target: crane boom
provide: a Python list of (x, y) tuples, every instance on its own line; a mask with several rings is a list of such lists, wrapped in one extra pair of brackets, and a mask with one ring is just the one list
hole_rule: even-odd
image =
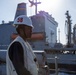
[(69, 15), (69, 11), (66, 11), (65, 16), (66, 14), (67, 21), (66, 19), (67, 31), (67, 37), (68, 41), (67, 42), (67, 46), (70, 47), (71, 45), (71, 23), (72, 25), (70, 18), (72, 17)]

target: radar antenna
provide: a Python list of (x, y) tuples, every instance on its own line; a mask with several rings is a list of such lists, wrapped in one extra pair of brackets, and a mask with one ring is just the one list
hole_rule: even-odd
[(29, 1), (31, 4), (31, 6), (35, 5), (35, 14), (37, 14), (37, 5), (42, 3), (39, 1), (38, 3), (37, 0), (33, 1), (35, 0), (29, 0)]

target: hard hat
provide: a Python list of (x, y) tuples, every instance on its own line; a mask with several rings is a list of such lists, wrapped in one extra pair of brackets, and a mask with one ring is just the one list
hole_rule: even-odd
[(21, 15), (17, 17), (14, 21), (13, 26), (17, 27), (16, 28), (20, 25), (26, 25), (32, 27), (33, 27), (31, 19), (25, 15)]

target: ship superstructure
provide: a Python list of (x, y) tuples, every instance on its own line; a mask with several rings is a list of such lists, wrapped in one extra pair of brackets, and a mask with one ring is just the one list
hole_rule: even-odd
[[(44, 50), (46, 47), (53, 47), (57, 40), (57, 26), (58, 26), (58, 23), (54, 20), (54, 18), (46, 12), (43, 11), (40, 11), (39, 14), (35, 15), (31, 17), (34, 26), (33, 32), (34, 34), (42, 34), (43, 37), (40, 37), (38, 39), (35, 39), (35, 40), (34, 39), (30, 41), (32, 42), (33, 47), (36, 50), (36, 49), (41, 50), (41, 49)], [(38, 36), (37, 37), (38, 37)]]
[[(47, 12), (43, 11), (40, 11), (38, 14), (31, 16), (30, 17), (34, 26), (32, 37), (29, 41), (33, 48), (33, 49), (38, 50), (36, 49), (41, 50), (42, 48), (42, 50), (47, 47), (53, 47), (57, 40), (57, 28), (58, 24), (51, 15), (50, 16)], [(1, 24), (0, 27), (0, 36), (1, 34), (0, 41), (1, 39), (0, 44), (0, 49), (7, 49), (7, 48), (10, 43), (11, 41), (12, 43), (12, 39), (13, 40), (17, 33), (15, 29), (12, 25), (13, 25), (13, 20), (12, 22), (6, 23)], [(26, 10), (26, 4), (25, 3), (21, 3), (19, 4), (18, 5), (16, 13), (15, 18), (20, 15), (22, 14), (23, 15), (27, 15), (26, 12), (25, 8)], [(13, 35), (14, 33), (15, 35)]]

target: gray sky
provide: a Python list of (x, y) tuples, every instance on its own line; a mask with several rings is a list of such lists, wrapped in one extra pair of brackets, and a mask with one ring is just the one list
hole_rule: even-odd
[[(52, 14), (52, 16), (55, 20), (56, 21), (58, 22), (58, 28), (56, 29), (60, 29), (60, 42), (64, 44), (66, 44), (65, 28), (65, 22), (66, 18), (65, 14), (67, 10), (69, 10), (69, 14), (71, 15), (72, 24), (72, 28), (76, 23), (76, 0), (39, 0), (43, 3), (40, 5), (38, 5), (38, 11), (43, 10), (49, 13), (50, 14)], [(28, 0), (1, 0), (0, 3), (0, 25), (3, 19), (5, 22), (6, 23), (10, 21), (13, 21), (14, 19), (17, 6), (18, 3), (23, 2), (27, 3), (27, 10), (28, 16), (34, 15), (34, 6), (32, 7), (28, 7), (30, 6), (30, 2), (29, 4)]]

